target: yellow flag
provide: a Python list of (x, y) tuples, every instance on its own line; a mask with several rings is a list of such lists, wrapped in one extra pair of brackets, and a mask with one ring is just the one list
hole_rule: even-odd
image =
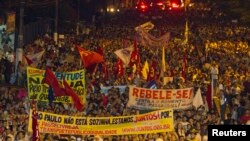
[(163, 45), (162, 50), (162, 68), (163, 74), (166, 70), (166, 66), (165, 57), (165, 47)]
[(137, 69), (137, 67), (135, 63), (132, 67), (133, 73), (135, 73)]
[(147, 79), (148, 74), (149, 70), (149, 66), (148, 61), (145, 61), (145, 63), (142, 69), (142, 75), (144, 79)]
[(220, 104), (221, 106), (220, 101), (218, 97), (213, 97), (213, 98), (215, 105), (216, 108), (219, 114), (220, 115), (221, 115), (221, 111)]
[(184, 32), (185, 37), (184, 42), (186, 45), (188, 42), (188, 31), (189, 33), (188, 25), (188, 21), (186, 19), (185, 30), (185, 34)]

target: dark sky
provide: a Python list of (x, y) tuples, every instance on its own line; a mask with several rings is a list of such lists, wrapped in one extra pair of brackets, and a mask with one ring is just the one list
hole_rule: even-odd
[[(85, 19), (91, 17), (92, 14), (96, 13), (96, 9), (97, 9), (103, 6), (105, 2), (105, 0), (79, 0), (80, 3), (78, 5), (78, 0), (59, 0), (59, 14), (60, 20), (64, 21), (73, 20), (77, 19), (77, 10), (79, 5), (80, 13), (80, 19)], [(40, 18), (48, 18), (53, 19), (55, 14), (55, 0), (24, 0), (26, 1), (25, 8), (25, 22), (35, 21), (36, 20)], [(19, 1), (21, 0), (0, 0), (0, 15), (2, 15), (3, 11), (9, 11), (10, 8), (13, 11), (19, 12)]]

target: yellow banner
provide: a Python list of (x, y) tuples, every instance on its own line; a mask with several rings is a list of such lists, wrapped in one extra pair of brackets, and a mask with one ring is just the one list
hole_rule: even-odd
[[(44, 112), (38, 112), (38, 116), (39, 132), (42, 133), (66, 134), (77, 135), (114, 135), (137, 134), (142, 134), (162, 132), (166, 132), (173, 131), (174, 127), (173, 126), (173, 109), (167, 110), (161, 110), (139, 115), (131, 116), (107, 117), (77, 117), (62, 115), (53, 114)], [(30, 115), (28, 131), (32, 133), (32, 112), (31, 110)]]
[(15, 20), (16, 14), (14, 13), (8, 13), (7, 16), (7, 32), (10, 33), (15, 32)]
[[(43, 70), (35, 68), (27, 67), (27, 75), (28, 95), (31, 100), (32, 99), (40, 101), (48, 101), (48, 85), (46, 84), (42, 84), (42, 79), (43, 81), (44, 77), (45, 70)], [(85, 103), (86, 86), (85, 85), (85, 74), (84, 70), (78, 70), (80, 71), (67, 72), (63, 73), (59, 72), (54, 72), (55, 75), (59, 82), (62, 83), (61, 80), (62, 82), (63, 76), (70, 86), (79, 97)], [(70, 103), (72, 102), (72, 99), (70, 97), (66, 96), (62, 96), (58, 97), (55, 97), (55, 102)]]

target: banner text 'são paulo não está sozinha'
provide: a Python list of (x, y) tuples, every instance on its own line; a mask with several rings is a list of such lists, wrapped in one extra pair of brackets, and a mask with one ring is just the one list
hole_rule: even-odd
[[(42, 112), (38, 112), (38, 124), (39, 132), (42, 133), (66, 134), (81, 135), (113, 135), (136, 134), (143, 134), (160, 132), (164, 132), (173, 131), (174, 127), (173, 126), (173, 109), (165, 110), (156, 111), (145, 114), (130, 116), (108, 117), (79, 117), (60, 115), (50, 113)], [(29, 128), (29, 132), (32, 132), (32, 122), (31, 118), (32, 116), (32, 112), (30, 112)]]

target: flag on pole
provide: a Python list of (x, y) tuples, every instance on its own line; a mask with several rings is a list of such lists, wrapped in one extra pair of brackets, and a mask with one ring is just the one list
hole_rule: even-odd
[(153, 80), (155, 80), (156, 76), (157, 66), (157, 61), (154, 59), (153, 58), (150, 66), (149, 71), (147, 78), (148, 83), (149, 82)]
[(187, 44), (188, 42), (188, 37), (189, 31), (188, 24), (188, 20), (186, 18), (185, 28), (185, 32), (184, 33), (185, 37), (184, 40), (184, 44)]
[(202, 105), (204, 105), (203, 99), (202, 99), (200, 87), (197, 91), (195, 97), (194, 95), (193, 103), (193, 107), (194, 105), (196, 109)]
[(149, 65), (147, 60), (146, 60), (142, 69), (142, 73), (141, 71), (143, 78), (143, 79), (147, 80), (149, 69)]
[(117, 50), (114, 52), (117, 56), (120, 60), (121, 59), (125, 66), (128, 66), (130, 62), (131, 55), (134, 49), (133, 44), (132, 46), (122, 49)]
[(81, 57), (81, 59), (83, 63), (85, 68), (89, 68), (88, 67), (93, 64), (97, 64), (103, 62), (104, 62), (104, 60), (103, 56), (98, 53), (93, 51), (89, 51), (84, 49), (80, 47), (77, 47)]
[(102, 63), (102, 72), (104, 75), (104, 77), (106, 80), (109, 79), (109, 71), (106, 63), (104, 63), (106, 62)]
[[(29, 65), (33, 67), (38, 67), (36, 66), (40, 63), (38, 62), (41, 62), (41, 59), (45, 51), (43, 49), (43, 51), (30, 55), (25, 56), (30, 60), (29, 62), (30, 64)], [(27, 61), (28, 63), (28, 60)]]
[(82, 111), (83, 109), (83, 105), (79, 97), (78, 96), (69, 85), (65, 80), (63, 80), (64, 88), (66, 94), (71, 97), (74, 103), (75, 108), (79, 111)]
[(214, 97), (214, 99), (213, 97), (214, 105), (219, 115), (221, 116), (221, 110), (220, 99), (218, 97)]
[(25, 63), (22, 63), (26, 66), (29, 66), (33, 63), (32, 60), (30, 60), (27, 56), (23, 55), (23, 62)]
[(163, 45), (162, 50), (162, 73), (164, 74), (166, 71), (166, 67), (165, 54), (165, 47)]
[(32, 128), (33, 132), (32, 137), (32, 141), (40, 141), (39, 131), (38, 124), (38, 119), (37, 121), (38, 117), (38, 114), (36, 109), (36, 105), (34, 99), (32, 101)]
[(140, 69), (140, 54), (138, 46), (137, 48), (137, 43), (138, 42), (134, 41), (134, 50), (132, 52), (130, 60), (129, 66), (132, 67), (133, 73), (134, 73), (138, 70), (136, 69)]
[(121, 59), (118, 59), (116, 65), (116, 70), (115, 71), (116, 77), (120, 77), (124, 75), (124, 68), (123, 63)]
[(132, 67), (135, 63), (137, 65), (138, 64), (140, 60), (140, 55), (139, 57), (140, 53), (139, 55), (139, 50), (137, 46), (137, 42), (135, 40), (134, 43), (134, 47), (133, 45), (134, 48), (131, 54), (130, 61), (129, 65), (130, 63), (130, 67)]
[(65, 92), (64, 92), (62, 87), (60, 85), (56, 77), (52, 71), (52, 70), (49, 69), (49, 67), (47, 67), (45, 72), (45, 76), (42, 83), (45, 83), (52, 87), (54, 92), (55, 96), (66, 96)]

